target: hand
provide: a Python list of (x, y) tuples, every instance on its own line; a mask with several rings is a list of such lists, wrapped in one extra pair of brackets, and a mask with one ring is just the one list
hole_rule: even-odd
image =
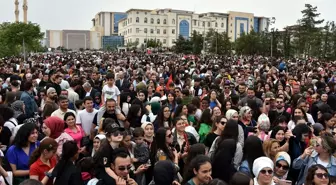
[(55, 168), (53, 168), (49, 170), (48, 173), (52, 173), (54, 169)]
[(291, 139), (289, 138), (293, 136), (293, 135), (291, 131), (292, 130), (288, 130), (285, 134), (285, 138), (287, 139)]
[(130, 178), (127, 179), (127, 184), (130, 185), (138, 185), (134, 179)]
[(303, 157), (310, 156), (311, 155), (313, 151), (313, 147), (311, 146), (307, 148), (306, 148), (303, 154)]
[(273, 175), (273, 180), (276, 185), (279, 181), (279, 178), (278, 178), (274, 176)]
[(140, 165), (135, 172), (135, 174), (138, 174), (143, 172), (147, 170), (148, 168), (148, 166), (144, 164), (142, 165)]
[(116, 185), (126, 185), (126, 180), (122, 179), (124, 178), (118, 177), (118, 179), (116, 181)]
[(151, 112), (151, 105), (146, 105), (146, 108), (148, 112)]
[(179, 182), (175, 180), (175, 181), (172, 182), (172, 185), (180, 185), (180, 183)]
[(84, 147), (86, 146), (82, 147), (79, 149), (79, 153), (81, 153), (85, 152), (86, 147)]
[(131, 159), (133, 163), (138, 162), (138, 159), (134, 158)]

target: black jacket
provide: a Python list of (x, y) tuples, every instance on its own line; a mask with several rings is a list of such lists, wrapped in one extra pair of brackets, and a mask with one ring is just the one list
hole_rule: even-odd
[(129, 84), (130, 85), (128, 80), (127, 79), (123, 79), (123, 83), (121, 85), (121, 81), (119, 80), (116, 81), (115, 84), (121, 92), (124, 91), (124, 90), (129, 88)]
[(61, 161), (57, 163), (52, 173), (53, 177), (57, 178), (56, 179), (54, 185), (84, 185), (84, 183), (81, 176), (81, 172), (75, 165), (72, 161), (69, 161), (65, 162), (65, 164)]

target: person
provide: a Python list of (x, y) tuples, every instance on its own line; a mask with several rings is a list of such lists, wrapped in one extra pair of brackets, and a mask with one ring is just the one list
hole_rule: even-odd
[(64, 131), (64, 133), (67, 133), (77, 144), (80, 149), (81, 146), (83, 137), (87, 136), (86, 135), (83, 129), (80, 125), (76, 125), (76, 118), (75, 114), (71, 112), (67, 112), (64, 116), (64, 122), (66, 123)]
[(24, 120), (28, 118), (26, 114), (25, 113), (25, 106), (24, 102), (20, 100), (18, 100), (14, 101), (11, 105), (12, 110), (13, 108), (14, 113), (14, 117), (17, 121), (19, 125), (23, 123)]
[(312, 142), (311, 146), (306, 148), (301, 156), (297, 158), (293, 161), (293, 166), (291, 166), (295, 169), (300, 169), (304, 168), (305, 169), (301, 170), (299, 175), (297, 184), (300, 185), (304, 184), (304, 178), (307, 176), (308, 170), (312, 165), (316, 164), (320, 164), (326, 167), (330, 175), (331, 174), (336, 174), (336, 159), (333, 155), (335, 152), (336, 146), (335, 141), (332, 136), (328, 135), (322, 135), (321, 137), (317, 137), (315, 141), (312, 141)]
[(160, 128), (164, 127), (167, 128), (171, 128), (173, 127), (172, 120), (172, 116), (171, 112), (169, 108), (169, 106), (163, 106), (160, 111), (158, 115), (156, 117), (155, 121), (153, 123), (155, 132)]
[(330, 175), (326, 167), (320, 164), (315, 164), (308, 169), (308, 173), (305, 180), (304, 184), (307, 185), (329, 185), (330, 183)]
[(189, 185), (197, 185), (208, 184), (212, 179), (211, 175), (212, 173), (212, 167), (211, 162), (209, 157), (204, 155), (197, 155), (190, 163), (190, 165), (187, 172), (183, 178), (183, 180), (182, 184)]
[(99, 134), (95, 136), (93, 140), (93, 146), (91, 154), (91, 157), (95, 157), (94, 156), (98, 151), (100, 147), (103, 140), (107, 138), (105, 137), (107, 136)]
[(88, 82), (86, 82), (82, 85), (85, 92), (84, 94), (83, 92), (83, 96), (84, 96), (82, 99), (89, 96), (94, 100), (95, 99), (95, 95), (98, 91), (92, 87), (90, 83)]
[(6, 154), (6, 158), (8, 161), (13, 172), (14, 180), (13, 179), (14, 184), (18, 184), (24, 180), (29, 178), (29, 159), (34, 150), (39, 146), (40, 142), (38, 140), (37, 142), (38, 133), (36, 125), (33, 123), (27, 123), (22, 125), (18, 131), (14, 139), (13, 144), (8, 150)]
[(146, 122), (142, 124), (141, 127), (144, 131), (144, 140), (150, 148), (152, 141), (153, 143), (154, 135), (154, 125), (150, 122)]
[(58, 143), (57, 152), (56, 151), (57, 156), (61, 156), (62, 150), (62, 145), (67, 141), (73, 140), (73, 139), (68, 133), (64, 132), (64, 121), (58, 117), (54, 116), (51, 116), (44, 120), (44, 122), (42, 126), (42, 131), (45, 135), (47, 137), (55, 139), (56, 142)]
[(153, 172), (153, 181), (149, 184), (154, 185), (177, 185), (179, 184), (178, 181), (176, 169), (174, 163), (170, 161), (166, 160), (162, 161), (159, 161), (155, 164)]
[(61, 119), (62, 121), (64, 118), (65, 113), (70, 112), (74, 113), (75, 114), (77, 113), (74, 110), (68, 109), (69, 103), (69, 101), (67, 97), (61, 95), (58, 99), (59, 108), (53, 112), (52, 112), (51, 116), (55, 116)]
[(55, 155), (58, 145), (56, 141), (54, 139), (50, 138), (45, 138), (40, 144), (40, 145), (32, 154), (30, 158), (29, 165), (30, 163), (29, 173), (30, 179), (35, 179), (41, 181), (43, 185), (52, 185), (53, 183), (51, 179), (49, 179), (49, 177), (45, 175), (45, 172), (51, 173), (53, 169), (56, 165), (56, 159)]
[(114, 75), (112, 73), (108, 73), (106, 76), (107, 84), (105, 85), (104, 86), (102, 90), (102, 98), (101, 98), (103, 102), (106, 102), (106, 100), (111, 98), (115, 100), (117, 106), (120, 107), (120, 92), (117, 86), (114, 85)]
[(47, 99), (46, 99), (44, 107), (43, 106), (42, 116), (44, 119), (50, 116), (51, 116), (51, 115), (54, 111), (58, 109), (58, 106), (55, 101), (56, 101), (58, 97), (57, 94), (56, 90), (54, 88), (50, 87), (47, 91)]
[(285, 152), (278, 152), (275, 157), (274, 177), (273, 178), (274, 181), (277, 185), (279, 182), (279, 180), (291, 180), (288, 178), (288, 174), (291, 163), (291, 159), (289, 155)]
[(43, 183), (35, 179), (27, 179), (25, 180), (18, 185), (43, 185)]
[(31, 81), (29, 81), (24, 84), (24, 91), (21, 95), (20, 100), (24, 102), (25, 106), (25, 112), (28, 118), (29, 116), (29, 118), (33, 117), (36, 112), (38, 112), (38, 107), (34, 99), (33, 92), (33, 85)]
[(271, 139), (264, 141), (263, 146), (264, 151), (266, 156), (270, 158), (272, 160), (276, 159), (275, 158), (275, 156), (279, 150), (280, 145), (278, 141), (275, 139)]
[(273, 185), (275, 184), (273, 180), (273, 171), (274, 165), (272, 160), (267, 157), (258, 157), (253, 163), (253, 173), (255, 176), (254, 181), (254, 185)]
[(76, 142), (74, 141), (68, 141), (63, 144), (61, 159), (59, 160), (51, 174), (47, 174), (45, 175), (52, 177), (50, 178), (54, 178), (54, 185), (84, 185), (83, 181), (81, 177), (81, 173), (80, 169), (78, 169), (74, 163), (78, 158), (79, 156), (79, 149)]
[(135, 144), (134, 151), (134, 158), (133, 162), (135, 166), (136, 167), (142, 165), (140, 164), (145, 164), (148, 162), (149, 158), (149, 150), (148, 146), (144, 141), (144, 130), (140, 127), (136, 128), (135, 128), (133, 132), (133, 139), (136, 145)]
[(84, 102), (85, 109), (78, 112), (76, 119), (76, 124), (81, 126), (83, 129), (85, 133), (85, 136), (90, 136), (93, 131), (97, 125), (93, 124), (94, 122), (93, 123), (94, 118), (98, 111), (93, 108), (93, 100), (91, 96), (88, 96), (83, 99), (83, 104)]
[(13, 109), (12, 109), (6, 105), (0, 105), (0, 110), (4, 123), (1, 131), (0, 140), (1, 144), (9, 147), (12, 142), (14, 138), (14, 131), (15, 129), (18, 125), (18, 120), (13, 116), (15, 115)]
[(206, 148), (204, 144), (198, 143), (193, 145), (192, 146), (191, 144), (190, 149), (187, 155), (187, 156), (184, 161), (185, 162), (184, 166), (184, 170), (183, 174), (187, 173), (188, 169), (192, 159), (194, 159), (196, 156), (201, 155), (206, 155)]
[[(199, 123), (200, 124), (196, 126), (196, 130), (198, 130), (198, 133), (200, 137), (200, 143), (205, 143), (205, 139), (207, 138), (207, 135), (214, 132), (216, 128), (211, 128), (214, 126), (213, 121), (211, 118), (211, 109), (206, 109), (201, 113), (201, 117)], [(207, 144), (210, 145), (212, 145), (211, 144)], [(208, 140), (207, 142), (209, 142)], [(212, 143), (212, 141), (210, 142)]]
[(245, 106), (241, 108), (239, 112), (239, 119), (238, 123), (242, 128), (244, 132), (244, 138), (246, 139), (250, 130), (248, 128), (252, 127), (256, 127), (257, 126), (257, 122), (256, 121), (252, 119), (252, 109), (250, 107), (246, 106)]
[(287, 152), (288, 151), (289, 143), (289, 137), (290, 131), (287, 131), (287, 128), (279, 125), (273, 128), (270, 134), (270, 138), (275, 139), (280, 143), (279, 151), (283, 151)]
[(205, 146), (209, 149), (214, 141), (218, 136), (220, 136), (224, 129), (227, 122), (227, 119), (223, 116), (217, 116), (212, 126), (212, 128), (211, 132), (206, 135), (204, 142)]
[(242, 172), (236, 172), (232, 177), (230, 182), (229, 185), (249, 185), (253, 184), (253, 179), (252, 181), (251, 177), (246, 174)]

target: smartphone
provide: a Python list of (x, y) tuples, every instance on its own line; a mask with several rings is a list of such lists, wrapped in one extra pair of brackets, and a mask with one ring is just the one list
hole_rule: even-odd
[(292, 185), (292, 181), (288, 180), (282, 180), (282, 179), (278, 181), (278, 185)]

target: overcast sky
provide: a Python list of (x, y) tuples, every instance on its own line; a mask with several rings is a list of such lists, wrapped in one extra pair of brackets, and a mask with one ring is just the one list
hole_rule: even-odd
[[(285, 26), (295, 24), (298, 19), (301, 18), (301, 11), (306, 3), (317, 6), (322, 18), (329, 21), (336, 20), (336, 13), (333, 9), (335, 6), (335, 0), (205, 0), (144, 0), (28, 0), (28, 20), (32, 22), (40, 24), (43, 32), (47, 29), (65, 29), (88, 30), (93, 26), (91, 20), (98, 11), (118, 11), (122, 12), (132, 8), (143, 9), (169, 8), (196, 11), (196, 13), (217, 12), (237, 11), (254, 13), (255, 16), (276, 17), (276, 22), (275, 27), (280, 29)], [(7, 21), (15, 21), (14, 9), (15, 10), (14, 0), (0, 0), (0, 22)], [(23, 0), (20, 0), (20, 20), (23, 20), (22, 4)]]

